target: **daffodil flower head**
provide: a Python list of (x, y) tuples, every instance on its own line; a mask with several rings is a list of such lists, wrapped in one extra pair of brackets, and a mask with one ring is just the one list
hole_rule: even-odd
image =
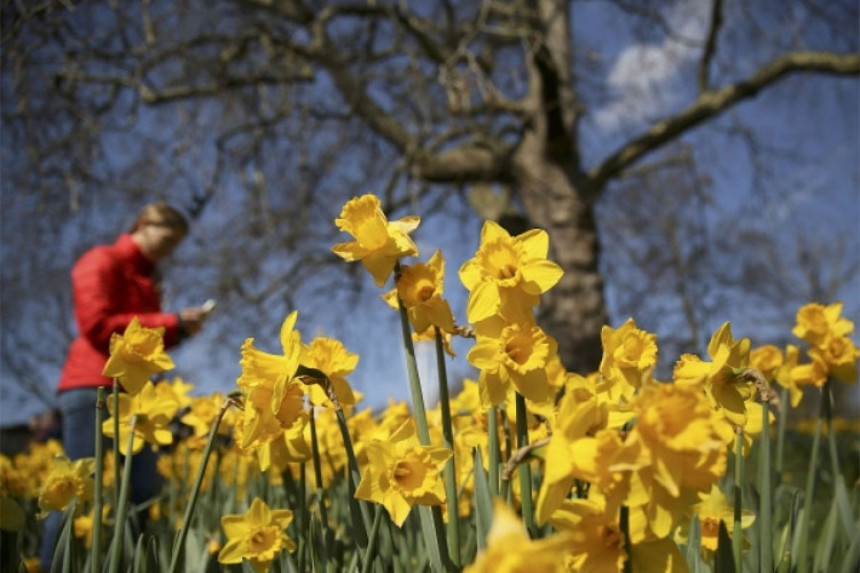
[(825, 306), (818, 303), (811, 303), (799, 308), (796, 318), (797, 325), (791, 330), (794, 335), (815, 346), (822, 346), (828, 338), (832, 336), (839, 337), (853, 333), (854, 329), (853, 322), (841, 316), (842, 306), (841, 301)]
[(164, 350), (164, 327), (150, 328), (141, 326), (138, 318), (134, 317), (122, 335), (116, 333), (112, 334), (109, 347), (110, 355), (103, 370), (103, 376), (118, 378), (127, 392), (135, 395), (149, 379), (151, 375), (174, 368), (174, 363)]
[(598, 503), (584, 499), (564, 500), (559, 510), (554, 513), (551, 523), (558, 531), (570, 533), (567, 563), (573, 571), (621, 571), (628, 554), (624, 551), (625, 539), (615, 517), (611, 517)]
[(118, 446), (122, 455), (128, 455), (128, 438), (132, 434), (132, 455), (141, 451), (145, 443), (149, 443), (154, 448), (172, 443), (172, 433), (168, 426), (179, 409), (175, 401), (164, 399), (155, 389), (151, 382), (146, 382), (138, 394), (131, 396), (124, 393), (118, 394), (118, 406), (113, 395), (108, 396), (107, 405), (110, 415), (118, 417), (119, 436), (114, 436), (114, 421), (111, 417), (103, 422), (102, 430), (104, 435), (119, 440)]
[(285, 532), (293, 518), (292, 511), (285, 509), (271, 509), (261, 498), (254, 498), (247, 513), (226, 515), (221, 518), (221, 525), (227, 537), (227, 541), (218, 554), (218, 562), (224, 564), (239, 564), (246, 558), (259, 573), (268, 571), (272, 563), (284, 549), (294, 553), (297, 547), (294, 541), (287, 536)]
[(549, 241), (547, 233), (542, 230), (531, 230), (513, 238), (505, 229), (493, 221), (486, 221), (482, 229), (480, 246), (474, 257), (463, 264), (459, 271), (460, 280), (470, 292), (467, 307), (468, 322), (476, 323), (497, 314), (511, 321), (518, 321), (532, 315), (533, 309), (539, 302), (539, 295), (547, 291), (561, 279), (563, 271), (557, 264), (547, 260)]
[(739, 379), (737, 375), (749, 366), (750, 340), (746, 338), (735, 341), (732, 334), (730, 325), (727, 321), (713, 334), (708, 347), (708, 353), (713, 362), (705, 362), (693, 355), (683, 354), (675, 366), (674, 379), (677, 384), (698, 386), (704, 389), (713, 407), (722, 409), (728, 419), (734, 424), (743, 427), (746, 422), (746, 411), (745, 402), (753, 399), (756, 395), (755, 385), (747, 379)]
[(808, 350), (811, 357), (826, 365), (828, 375), (847, 384), (854, 384), (858, 381), (857, 364), (860, 353), (851, 339), (846, 336), (831, 336), (821, 345)]
[(421, 263), (403, 266), (396, 280), (396, 288), (383, 295), (383, 299), (394, 309), (399, 309), (398, 296), (406, 309), (412, 327), (417, 332), (422, 332), (433, 326), (450, 333), (454, 331), (454, 319), (448, 303), (442, 296), (444, 289), (444, 261), (441, 251), (437, 250), (427, 264)]
[(354, 497), (382, 504), (398, 527), (404, 523), (413, 505), (439, 505), (445, 502), (446, 496), (440, 473), (452, 452), (445, 448), (420, 445), (411, 419), (405, 422), (386, 439), (374, 439), (365, 445), (368, 462)]
[[(190, 408), (179, 420), (192, 428), (194, 437), (203, 437), (208, 436), (212, 425), (217, 419), (221, 407), (225, 399), (224, 395), (219, 392), (214, 392), (213, 394), (206, 396), (191, 397)], [(228, 434), (232, 423), (229, 419), (234, 415), (233, 409), (228, 409), (224, 415), (218, 429), (218, 433), (224, 435)]]
[(506, 323), (498, 316), (479, 323), (477, 331), (476, 344), (470, 351), (467, 358), (470, 363), (480, 370), (479, 384), (482, 401), (486, 407), (499, 404), (504, 401), (509, 391), (515, 389), (527, 399), (541, 403), (553, 397), (553, 387), (550, 383), (547, 371), (551, 358), (557, 352), (557, 345), (554, 339), (546, 335), (543, 330), (532, 321), (517, 323)]
[(54, 461), (53, 468), (42, 486), (38, 499), (38, 505), (40, 509), (39, 517), (44, 518), (53, 510), (62, 511), (67, 508), (75, 496), (78, 496), (79, 506), (92, 499), (94, 486), (93, 474), (95, 469), (95, 463), (92, 457), (84, 458), (73, 461), (64, 456), (57, 456)]
[(604, 325), (601, 332), (603, 355), (599, 370), (603, 378), (600, 389), (607, 392), (612, 400), (616, 402), (621, 398), (629, 401), (640, 385), (643, 375), (656, 366), (657, 352), (656, 335), (637, 328), (635, 323), (631, 317), (618, 330)]
[(648, 455), (650, 462), (636, 470), (628, 500), (628, 506), (645, 506), (649, 529), (658, 537), (666, 537), (690, 503), (694, 502), (725, 474), (727, 460), (727, 452), (717, 427), (720, 422), (720, 413), (712, 408), (699, 388), (674, 384), (652, 383), (642, 388), (632, 404), (637, 416), (636, 423), (625, 440), (625, 445), (638, 444)]
[(777, 384), (789, 390), (790, 402), (791, 406), (795, 408), (800, 404), (803, 394), (802, 388), (798, 381), (792, 374), (793, 369), (798, 365), (800, 350), (797, 346), (789, 344), (786, 348), (783, 363), (776, 373), (775, 378)]
[(783, 365), (784, 357), (782, 350), (774, 345), (764, 345), (750, 350), (750, 367), (760, 371), (766, 380), (773, 380)]
[(331, 250), (347, 262), (361, 261), (363, 265), (372, 275), (377, 286), (383, 286), (400, 258), (407, 256), (418, 256), (418, 249), (409, 235), (420, 225), (420, 218), (412, 216), (389, 222), (381, 209), (379, 200), (374, 194), (367, 194), (360, 197), (355, 197), (344, 205), (339, 218), (334, 220), (337, 228), (352, 235), (355, 240), (335, 245)]
[[(720, 522), (724, 524), (730, 537), (732, 536), (734, 528), (734, 508), (729, 505), (725, 496), (715, 483), (706, 498), (693, 506), (694, 514), (698, 516), (701, 534), (701, 549), (703, 558), (709, 560), (713, 557), (718, 548)], [(755, 520), (755, 516), (751, 511), (743, 509), (741, 517), (741, 527), (745, 529), (751, 526)], [(749, 547), (748, 542), (744, 539), (745, 548)]]
[(271, 428), (274, 421), (279, 422), (282, 428), (288, 428), (294, 423), (304, 406), (304, 388), (294, 377), (303, 355), (300, 333), (294, 329), (298, 313), (294, 311), (285, 318), (280, 331), (280, 338), (284, 355), (269, 354), (258, 349), (254, 346), (252, 338), (246, 339), (242, 346), (240, 364), (242, 371), (237, 383), (245, 396), (244, 426), (245, 430), (243, 447), (248, 447), (260, 434), (264, 428)]
[[(306, 346), (303, 352), (303, 366), (316, 369), (326, 374), (341, 405), (347, 407), (354, 406), (356, 402), (356, 397), (349, 383), (345, 377), (351, 373), (357, 365), (359, 360), (359, 354), (348, 352), (342, 342), (336, 339), (324, 337), (317, 337)], [(314, 405), (330, 405), (330, 401), (324, 388), (318, 384), (311, 384), (306, 386), (310, 402)]]
[(492, 524), (487, 536), (487, 548), (479, 554), (474, 563), (464, 569), (464, 573), (561, 573), (569, 570), (565, 563), (565, 558), (570, 548), (571, 539), (568, 534), (560, 534), (539, 540), (531, 540), (523, 525), (521, 520), (505, 502), (498, 498), (494, 500)]

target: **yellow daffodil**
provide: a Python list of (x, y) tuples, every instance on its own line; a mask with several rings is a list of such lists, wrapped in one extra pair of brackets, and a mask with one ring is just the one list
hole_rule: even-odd
[(71, 461), (64, 456), (58, 456), (54, 461), (53, 467), (42, 487), (38, 500), (40, 511), (39, 517), (46, 517), (51, 510), (63, 511), (68, 507), (74, 497), (78, 495), (78, 502), (82, 504), (92, 499), (94, 484), (92, 476), (95, 469), (95, 463), (92, 457)]
[(441, 251), (437, 250), (427, 264), (419, 263), (403, 266), (396, 280), (396, 288), (383, 295), (383, 299), (395, 310), (399, 308), (398, 297), (402, 300), (412, 326), (416, 332), (423, 332), (433, 326), (450, 333), (454, 330), (454, 319), (448, 303), (442, 296), (444, 289), (444, 261)]
[[(309, 418), (307, 412), (299, 411), (290, 425), (286, 427), (267, 411), (258, 411), (249, 416), (248, 408), (254, 406), (246, 405), (245, 417), (237, 421), (234, 429), (235, 437), (244, 453), (256, 452), (260, 470), (266, 472), (272, 467), (284, 470), (290, 462), (305, 461), (311, 457)], [(247, 421), (250, 420), (254, 434), (253, 439), (248, 439)]]
[(547, 259), (549, 241), (547, 233), (542, 230), (532, 230), (512, 238), (507, 231), (493, 221), (486, 221), (482, 229), (480, 246), (474, 257), (463, 264), (459, 271), (460, 280), (470, 292), (467, 307), (468, 322), (476, 323), (497, 314), (511, 321), (518, 321), (531, 317), (533, 307), (538, 304), (539, 295), (550, 289), (561, 279), (563, 272), (559, 266)]
[(261, 498), (254, 498), (247, 513), (221, 516), (221, 525), (227, 537), (227, 541), (218, 554), (218, 562), (224, 564), (239, 564), (246, 558), (259, 573), (267, 571), (284, 548), (293, 553), (297, 547), (294, 541), (287, 536), (285, 532), (293, 518), (292, 511), (285, 509), (271, 509)]
[[(345, 407), (354, 406), (357, 401), (349, 382), (344, 378), (356, 368), (359, 358), (357, 354), (348, 352), (342, 342), (333, 338), (317, 337), (310, 342), (305, 348), (302, 363), (306, 367), (317, 369), (326, 374), (341, 405)], [(324, 388), (318, 384), (311, 384), (307, 386), (309, 399), (312, 405), (329, 405), (330, 402)]]
[(603, 378), (600, 389), (605, 389), (614, 403), (622, 399), (629, 401), (640, 385), (643, 375), (655, 367), (657, 359), (656, 335), (637, 328), (635, 323), (631, 317), (617, 330), (604, 325), (601, 332), (603, 355), (599, 370)]
[(857, 382), (857, 363), (860, 353), (851, 339), (846, 336), (832, 336), (819, 346), (810, 349), (809, 354), (827, 365), (828, 375), (844, 383), (852, 384)]
[[(570, 492), (574, 479), (578, 478), (593, 484), (596, 488), (609, 487), (609, 482), (594, 463), (595, 457), (592, 453), (600, 450), (604, 461), (612, 459), (613, 454), (605, 447), (601, 448), (598, 439), (594, 437), (595, 432), (606, 427), (608, 419), (608, 408), (593, 395), (583, 401), (577, 393), (567, 392), (559, 403), (552, 435), (547, 446), (543, 480), (538, 499), (536, 516), (539, 523), (546, 523), (554, 511), (559, 508)], [(603, 435), (611, 440), (610, 449), (618, 451), (621, 443), (617, 431), (610, 431)]]
[(552, 523), (557, 530), (570, 533), (570, 541), (565, 548), (567, 555), (566, 561), (571, 570), (576, 571), (612, 572), (621, 570), (627, 557), (624, 547), (624, 534), (620, 529), (615, 517), (610, 517), (598, 504), (585, 500), (565, 500), (559, 510), (553, 514)]
[(187, 383), (180, 377), (176, 375), (171, 382), (164, 381), (157, 384), (156, 386), (159, 391), (166, 394), (170, 393), (181, 408), (187, 407), (191, 404), (192, 398), (189, 394), (194, 388), (195, 384)]
[(792, 375), (792, 371), (798, 364), (800, 350), (797, 346), (791, 345), (787, 345), (784, 359), (782, 364), (776, 374), (775, 380), (781, 386), (789, 390), (790, 402), (792, 407), (795, 408), (800, 404), (803, 394), (802, 388), (797, 379)]
[(745, 338), (735, 342), (731, 332), (730, 324), (726, 322), (713, 335), (708, 347), (708, 353), (713, 362), (705, 362), (696, 356), (688, 354), (683, 355), (675, 365), (674, 376), (676, 384), (697, 386), (703, 388), (711, 401), (713, 407), (722, 409), (728, 419), (735, 425), (744, 426), (746, 422), (746, 411), (745, 402), (754, 398), (756, 393), (754, 384), (747, 379), (739, 380), (737, 374), (749, 366), (749, 358), (750, 340)]
[(379, 199), (371, 193), (359, 197), (355, 197), (344, 205), (339, 218), (334, 220), (337, 228), (353, 236), (354, 241), (337, 244), (331, 250), (347, 262), (360, 260), (365, 268), (371, 273), (377, 286), (383, 286), (400, 258), (407, 256), (418, 256), (418, 249), (409, 235), (417, 228), (421, 218), (412, 216), (389, 222), (381, 209)]
[(555, 535), (545, 539), (532, 541), (525, 530), (521, 520), (506, 503), (496, 498), (494, 502), (492, 524), (487, 537), (487, 547), (483, 552), (479, 553), (474, 563), (467, 567), (463, 573), (561, 573), (569, 570), (565, 563), (565, 558), (570, 547), (571, 537), (565, 534)]
[(853, 332), (854, 326), (851, 321), (841, 316), (843, 303), (838, 302), (825, 306), (818, 303), (811, 303), (799, 308), (796, 318), (797, 323), (792, 330), (793, 334), (814, 346), (822, 346), (828, 338), (845, 336)]
[[(151, 382), (146, 382), (138, 393), (133, 396), (123, 393), (118, 394), (119, 408), (115, 404), (113, 395), (108, 396), (107, 405), (111, 416), (119, 416), (119, 449), (123, 455), (129, 455), (128, 448), (129, 433), (132, 432), (132, 417), (134, 422), (131, 454), (135, 454), (141, 451), (146, 442), (154, 447), (172, 444), (172, 434), (169, 428), (169, 424), (177, 412), (176, 402), (163, 399), (155, 389)], [(114, 439), (114, 421), (112, 417), (105, 420), (102, 427), (104, 435)]]
[(783, 352), (777, 347), (773, 345), (764, 345), (751, 350), (750, 355), (750, 367), (760, 371), (766, 380), (774, 380), (783, 365), (784, 359)]
[[(724, 475), (727, 463), (727, 451), (716, 426), (721, 422), (718, 412), (709, 407), (706, 398), (697, 388), (668, 384), (653, 383), (641, 389), (633, 404), (637, 416), (635, 425), (624, 441), (624, 448), (639, 447), (647, 454), (650, 463), (640, 465), (631, 476), (630, 491), (626, 502), (629, 507), (643, 507), (646, 515), (648, 530), (659, 539), (669, 535), (682, 513)], [(618, 465), (609, 469), (624, 470), (626, 466)]]
[(149, 379), (151, 375), (174, 368), (174, 363), (164, 350), (164, 328), (149, 328), (141, 326), (139, 319), (135, 316), (122, 335), (116, 333), (112, 334), (110, 342), (110, 355), (103, 370), (103, 376), (118, 378), (125, 389), (132, 394), (136, 394)]
[[(281, 324), (280, 339), (284, 355), (275, 355), (261, 351), (254, 347), (252, 338), (246, 339), (242, 346), (240, 364), (243, 370), (237, 383), (252, 403), (260, 410), (268, 408), (274, 414), (279, 415), (284, 413), (284, 401), (295, 392), (291, 392), (297, 384), (293, 378), (302, 358), (302, 347), (300, 334), (295, 328), (297, 317), (297, 311), (292, 311)], [(283, 424), (288, 427), (293, 420), (285, 419)]]
[[(692, 506), (694, 514), (698, 516), (700, 525), (701, 537), (700, 545), (703, 558), (707, 560), (711, 559), (718, 548), (720, 522), (724, 524), (731, 539), (734, 528), (734, 508), (728, 504), (727, 499), (718, 486), (714, 484), (708, 496), (702, 501)], [(755, 520), (755, 516), (750, 510), (742, 510), (741, 527), (745, 529), (751, 526)], [(745, 539), (743, 545), (748, 546)]]
[[(181, 422), (191, 427), (195, 437), (207, 437), (218, 416), (220, 409), (223, 404), (225, 399), (224, 395), (219, 392), (215, 392), (209, 396), (192, 397), (190, 400), (190, 410), (180, 418)], [(228, 421), (222, 420), (217, 432), (223, 435), (227, 435), (232, 424)], [(225, 418), (233, 415), (232, 409), (228, 409), (224, 415)]]
[(790, 375), (792, 382), (798, 386), (814, 386), (820, 388), (824, 386), (828, 379), (829, 370), (823, 356), (820, 352), (813, 352), (811, 350), (809, 354), (812, 361), (808, 363), (799, 364), (790, 369)]
[(444, 485), (440, 477), (440, 473), (452, 452), (445, 448), (420, 445), (411, 420), (408, 420), (386, 439), (374, 439), (365, 446), (368, 462), (354, 497), (383, 504), (394, 523), (399, 527), (404, 523), (413, 505), (439, 505), (445, 502), (446, 497)]
[(481, 371), (479, 381), (482, 402), (484, 406), (497, 405), (504, 401), (509, 391), (514, 389), (526, 398), (540, 403), (554, 396), (547, 372), (547, 367), (556, 351), (557, 346), (555, 340), (545, 334), (543, 330), (532, 322), (506, 324), (497, 317), (483, 322), (478, 325), (476, 345), (470, 350), (467, 358), (470, 363)]

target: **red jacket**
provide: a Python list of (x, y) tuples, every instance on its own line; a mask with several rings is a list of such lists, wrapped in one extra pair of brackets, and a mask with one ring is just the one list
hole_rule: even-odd
[(155, 266), (144, 254), (128, 234), (122, 234), (113, 245), (98, 246), (85, 253), (74, 266), (71, 273), (75, 314), (79, 334), (70, 347), (57, 392), (82, 387), (111, 386), (112, 380), (101, 374), (109, 355), (109, 343), (112, 333), (122, 333), (136, 315), (144, 327), (165, 327), (165, 346), (172, 346), (179, 341), (179, 318), (177, 314), (162, 313), (156, 284), (152, 277)]

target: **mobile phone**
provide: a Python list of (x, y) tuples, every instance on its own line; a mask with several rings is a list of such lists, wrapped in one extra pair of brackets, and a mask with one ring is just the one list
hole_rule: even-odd
[(217, 305), (217, 301), (210, 298), (201, 305), (201, 309), (204, 311), (207, 316), (212, 312)]

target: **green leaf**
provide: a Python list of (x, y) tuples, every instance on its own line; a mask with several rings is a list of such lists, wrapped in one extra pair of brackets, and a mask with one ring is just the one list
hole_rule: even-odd
[(852, 573), (860, 570), (860, 537), (854, 537), (843, 560), (841, 571), (843, 573)]
[(71, 556), (72, 545), (71, 541), (72, 536), (71, 532), (74, 519), (74, 512), (78, 498), (75, 497), (63, 514), (62, 528), (57, 542), (51, 566), (51, 573), (67, 573), (71, 571), (72, 554)]
[(851, 514), (851, 507), (852, 507), (844, 480), (844, 476), (840, 475), (836, 478), (835, 489), (835, 504), (838, 509), (838, 513), (841, 520), (841, 524), (847, 539), (852, 540), (858, 538), (858, 532)]
[(145, 557), (144, 536), (140, 535), (138, 538), (133, 555), (132, 568), (133, 573), (142, 573), (146, 571), (145, 566)]
[(837, 537), (837, 528), (839, 511), (838, 500), (834, 498), (829, 511), (822, 530), (814, 547), (813, 564), (813, 571), (818, 571), (829, 570)]
[(492, 520), (492, 499), (486, 473), (483, 467), (481, 452), (480, 448), (476, 448), (475, 453), (474, 472), (476, 520), (477, 534), (477, 543), (478, 551), (483, 551), (486, 547), (486, 543), (487, 535), (490, 529)]
[(693, 516), (690, 523), (686, 547), (685, 558), (690, 568), (694, 573), (699, 571), (701, 560), (701, 530), (699, 520), (697, 516)]
[[(444, 571), (443, 559), (440, 546), (440, 541), (433, 513), (431, 507), (425, 506), (420, 506), (417, 508), (424, 540), (430, 562), (434, 571)], [(445, 543), (444, 535), (443, 533), (441, 543)]]

